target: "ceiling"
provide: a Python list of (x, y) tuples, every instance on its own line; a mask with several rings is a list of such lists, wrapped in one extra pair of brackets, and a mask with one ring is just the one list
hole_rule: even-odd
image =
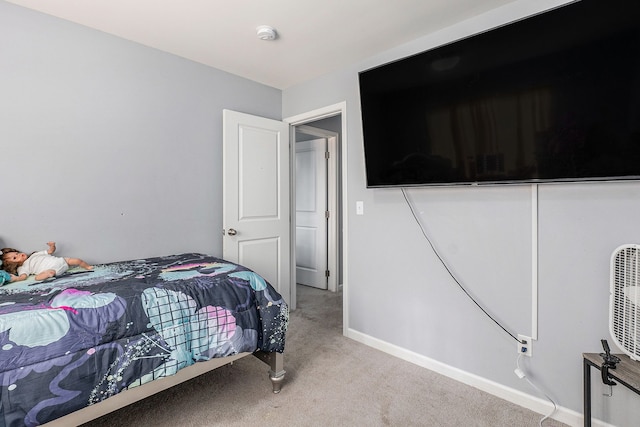
[[(227, 0), (8, 0), (9, 2), (58, 17), (250, 79), (280, 89), (287, 88), (364, 59), (373, 55), (515, 0)], [(264, 41), (257, 38), (256, 27), (268, 24), (276, 29), (278, 36), (275, 41)]]

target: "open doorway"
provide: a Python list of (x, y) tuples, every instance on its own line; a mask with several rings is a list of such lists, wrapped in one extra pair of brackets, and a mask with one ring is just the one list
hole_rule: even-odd
[[(293, 117), (284, 120), (292, 126), (294, 146), (305, 141), (322, 140), (319, 144), (327, 143), (330, 158), (334, 161), (332, 166), (330, 161), (328, 168), (335, 168), (328, 171), (326, 199), (329, 218), (334, 220), (332, 225), (328, 221), (326, 243), (327, 247), (326, 263), (329, 271), (326, 289), (330, 292), (342, 292), (343, 298), (343, 318), (347, 320), (346, 305), (346, 284), (344, 279), (346, 275), (346, 242), (343, 237), (346, 233), (346, 219), (344, 202), (346, 185), (346, 177), (344, 160), (346, 151), (345, 124), (345, 118), (346, 110), (345, 103), (340, 103)], [(307, 248), (301, 249), (293, 250), (294, 256), (292, 263), (292, 276), (297, 277), (296, 258), (299, 251), (307, 264), (315, 252)], [(291, 165), (294, 177), (292, 195), (296, 195), (298, 183), (295, 171), (295, 165)], [(295, 310), (296, 298), (295, 286), (292, 286), (292, 293), (291, 308)], [(343, 321), (343, 331), (347, 330), (347, 323)], [(295, 154), (295, 147), (292, 151), (292, 159)], [(294, 244), (299, 245), (297, 237)], [(291, 215), (296, 215), (295, 208)], [(298, 232), (293, 230), (294, 236)]]
[(341, 245), (339, 233), (341, 221), (339, 191), (339, 130), (341, 126), (341, 116), (334, 116), (329, 118), (294, 127), (295, 157), (295, 225), (296, 283), (334, 292), (339, 290), (341, 282), (339, 256)]

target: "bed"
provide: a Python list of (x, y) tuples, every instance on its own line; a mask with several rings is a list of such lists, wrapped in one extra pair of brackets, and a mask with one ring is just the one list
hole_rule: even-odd
[(37, 282), (32, 278), (0, 287), (0, 426), (77, 425), (244, 356), (255, 355), (268, 364), (274, 393), (279, 392), (284, 376), (283, 355), (288, 318), (288, 308), (282, 297), (261, 276), (242, 266), (207, 255), (191, 253), (97, 265), (90, 271), (75, 268), (57, 278)]

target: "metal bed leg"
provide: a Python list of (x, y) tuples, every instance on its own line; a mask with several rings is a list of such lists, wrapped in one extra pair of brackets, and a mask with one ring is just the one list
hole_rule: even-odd
[(273, 393), (280, 393), (284, 380), (286, 371), (284, 369), (284, 354), (275, 352), (269, 353), (259, 351), (254, 353), (255, 356), (270, 366), (269, 377), (272, 383)]

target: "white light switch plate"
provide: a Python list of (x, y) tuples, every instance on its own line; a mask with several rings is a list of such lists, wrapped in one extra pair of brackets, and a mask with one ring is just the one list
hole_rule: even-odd
[(356, 214), (359, 215), (363, 215), (364, 213), (364, 205), (363, 201), (356, 201)]

